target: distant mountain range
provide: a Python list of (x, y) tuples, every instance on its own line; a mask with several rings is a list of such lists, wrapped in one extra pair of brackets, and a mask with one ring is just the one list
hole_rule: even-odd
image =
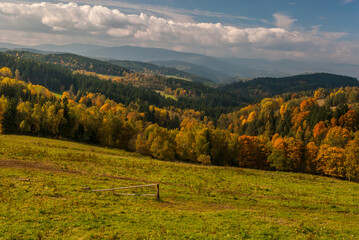
[[(108, 47), (84, 44), (55, 45), (47, 44), (31, 47), (31, 48), (47, 52), (68, 52), (93, 57), (110, 60), (125, 60), (146, 62), (150, 62), (157, 65), (175, 68), (203, 78), (211, 80), (218, 83), (225, 83), (239, 79), (257, 78), (260, 77), (282, 77), (306, 73), (324, 72), (349, 76), (359, 78), (359, 65), (325, 62), (307, 62), (288, 60), (281, 60), (275, 61), (269, 60), (238, 58), (221, 58), (192, 53), (188, 53), (156, 48), (150, 48), (126, 46), (116, 47)], [(0, 49), (28, 48), (30, 47), (0, 43)]]
[[(250, 78), (265, 76), (287, 76), (288, 74), (275, 70), (265, 70), (258, 68), (253, 68), (249, 65), (241, 64), (236, 64), (230, 59), (219, 58), (198, 54), (181, 52), (164, 49), (123, 46), (124, 47), (117, 47), (103, 48), (80, 53), (87, 56), (123, 60), (128, 60), (148, 62), (156, 63), (158, 65), (169, 66), (174, 67), (180, 70), (183, 70), (183, 66), (187, 66), (185, 68), (190, 69), (190, 73), (206, 78), (208, 78), (218, 83), (226, 82), (225, 80), (234, 76), (239, 76), (245, 78)], [(216, 74), (209, 74), (214, 71)]]

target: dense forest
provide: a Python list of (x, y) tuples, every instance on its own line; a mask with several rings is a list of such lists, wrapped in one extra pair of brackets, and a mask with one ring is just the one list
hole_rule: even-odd
[(359, 82), (355, 78), (331, 74), (325, 73), (315, 73), (313, 74), (309, 74), (293, 76), (289, 77), (273, 78), (258, 78), (248, 81), (239, 81), (222, 86), (221, 89), (229, 91), (234, 93), (241, 94), (245, 94), (252, 99), (260, 99), (266, 97), (271, 97), (279, 94), (291, 92), (298, 92), (303, 91), (314, 90), (318, 88), (324, 88), (329, 89), (338, 88), (344, 86), (359, 86)]
[(77, 55), (68, 53), (58, 53), (46, 54), (34, 53), (26, 51), (20, 51), (12, 50), (10, 51), (6, 51), (6, 54), (12, 56), (16, 57), (20, 59), (24, 59), (31, 60), (37, 62), (48, 63), (63, 66), (72, 70), (81, 70), (92, 71), (101, 74), (105, 74), (118, 76), (122, 76), (126, 71), (127, 73), (131, 72), (130, 70), (121, 66), (95, 59)]
[[(14, 66), (15, 70), (5, 67), (0, 70), (0, 113), (1, 131), (6, 134), (26, 134), (74, 140), (129, 150), (167, 161), (182, 161), (195, 163), (263, 169), (311, 173), (343, 178), (353, 181), (359, 181), (359, 87), (349, 87), (332, 90), (320, 88), (315, 91), (280, 95), (272, 98), (265, 98), (258, 102), (229, 113), (223, 113), (216, 121), (206, 116), (204, 112), (189, 108), (163, 107), (147, 103), (146, 108), (139, 100), (125, 102), (126, 104), (116, 102), (116, 96), (112, 90), (119, 84), (94, 77), (66, 72), (68, 91), (64, 91), (60, 98), (46, 88), (29, 81), (25, 77), (31, 77), (32, 70), (22, 73), (22, 64), (15, 61)], [(59, 68), (49, 65), (45, 65), (50, 70)], [(125, 97), (126, 93), (120, 93), (117, 98)], [(77, 91), (72, 90), (70, 85), (76, 85)], [(28, 66), (38, 66), (33, 62), (29, 62)], [(35, 79), (43, 79), (40, 75)], [(44, 79), (50, 79), (44, 74)], [(160, 103), (165, 99), (160, 97)]]

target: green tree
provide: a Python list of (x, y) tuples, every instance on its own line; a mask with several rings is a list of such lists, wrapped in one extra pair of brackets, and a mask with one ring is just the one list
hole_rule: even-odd
[(8, 104), (3, 115), (3, 121), (2, 125), (3, 131), (5, 134), (16, 133), (17, 131), (17, 117), (16, 119), (17, 112), (17, 108), (18, 100), (16, 99), (11, 99)]

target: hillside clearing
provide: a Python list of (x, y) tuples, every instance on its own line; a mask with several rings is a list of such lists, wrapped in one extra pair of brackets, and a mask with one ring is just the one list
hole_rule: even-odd
[[(71, 142), (24, 136), (0, 135), (0, 239), (32, 239), (36, 238), (69, 239), (183, 239), (188, 238), (227, 239), (355, 239), (359, 234), (359, 185), (355, 183), (312, 175), (263, 171), (225, 167), (214, 167), (159, 161), (133, 153)], [(84, 186), (94, 189), (137, 185), (160, 182), (161, 194), (161, 201), (156, 201), (154, 197), (120, 196), (113, 192), (99, 193), (91, 193), (83, 191)], [(126, 193), (155, 193), (154, 187), (122, 191)]]

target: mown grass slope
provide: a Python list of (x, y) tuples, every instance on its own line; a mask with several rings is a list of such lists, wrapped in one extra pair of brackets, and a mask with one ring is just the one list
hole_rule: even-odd
[[(247, 239), (357, 239), (359, 235), (359, 184), (318, 176), (278, 172), (269, 172), (245, 169), (218, 167), (209, 167), (179, 163), (163, 162), (120, 150), (104, 148), (70, 142), (23, 136), (0, 135), (0, 239)], [(114, 192), (92, 193), (83, 191), (82, 188), (89, 187), (93, 189), (147, 184), (160, 182), (161, 194), (161, 201), (157, 201), (154, 197), (120, 196)], [(155, 193), (155, 188), (146, 188), (120, 191), (124, 193)]]

